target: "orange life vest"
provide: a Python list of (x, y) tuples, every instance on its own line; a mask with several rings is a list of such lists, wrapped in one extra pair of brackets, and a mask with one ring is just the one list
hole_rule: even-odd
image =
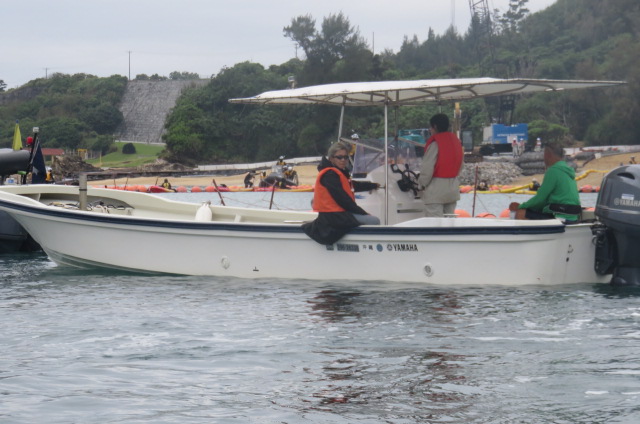
[(337, 204), (329, 192), (327, 188), (320, 183), (322, 176), (327, 172), (331, 170), (337, 173), (340, 178), (343, 190), (355, 201), (355, 196), (353, 192), (350, 180), (345, 176), (343, 172), (336, 168), (332, 167), (329, 167), (321, 170), (317, 177), (314, 189), (314, 195), (312, 207), (315, 212), (344, 212), (345, 210)]
[(455, 134), (451, 132), (443, 132), (432, 135), (426, 143), (425, 148), (425, 152), (432, 142), (436, 142), (438, 149), (438, 157), (435, 166), (433, 177), (438, 178), (454, 178), (458, 175), (463, 158), (463, 152), (461, 143)]

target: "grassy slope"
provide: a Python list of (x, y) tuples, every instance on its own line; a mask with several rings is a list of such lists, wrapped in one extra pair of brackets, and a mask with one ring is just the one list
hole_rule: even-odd
[(153, 145), (141, 143), (135, 143), (136, 153), (134, 154), (122, 154), (122, 147), (127, 143), (121, 142), (115, 142), (118, 149), (118, 152), (110, 153), (100, 158), (88, 160), (87, 162), (95, 166), (115, 168), (127, 167), (136, 167), (145, 164), (155, 162), (160, 152), (164, 149), (164, 145)]

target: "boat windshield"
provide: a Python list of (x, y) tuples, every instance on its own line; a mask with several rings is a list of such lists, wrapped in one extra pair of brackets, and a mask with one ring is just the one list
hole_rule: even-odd
[[(384, 139), (360, 139), (355, 142), (355, 151), (352, 175), (355, 177), (364, 177), (372, 171), (384, 164)], [(400, 137), (388, 140), (388, 159), (390, 164), (397, 164), (401, 169), (405, 169), (405, 164), (409, 164), (409, 169), (415, 172), (419, 172), (424, 145), (411, 140)]]

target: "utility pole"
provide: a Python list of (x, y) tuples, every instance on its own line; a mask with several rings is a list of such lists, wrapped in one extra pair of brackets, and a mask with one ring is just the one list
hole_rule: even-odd
[[(469, 0), (472, 20), (472, 26), (474, 33), (478, 58), (478, 63), (482, 76), (490, 76), (486, 73), (491, 73), (493, 77), (500, 77), (496, 64), (496, 57), (493, 42), (493, 25), (490, 14), (488, 0)], [(504, 123), (511, 125), (512, 114), (515, 107), (515, 95), (503, 95), (498, 98), (497, 112), (496, 110), (498, 123)], [(485, 102), (489, 103), (490, 99), (485, 99)], [(494, 118), (490, 116), (490, 122)]]
[(455, 29), (455, 0), (451, 0), (451, 27), (454, 27)]
[(128, 72), (128, 78), (130, 82), (131, 80), (131, 51), (128, 51), (129, 63), (128, 62), (129, 67)]

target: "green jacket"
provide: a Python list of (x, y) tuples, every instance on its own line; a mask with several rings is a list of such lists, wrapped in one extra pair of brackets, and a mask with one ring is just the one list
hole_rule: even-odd
[(550, 204), (580, 205), (580, 200), (575, 178), (575, 171), (564, 161), (558, 161), (546, 170), (543, 181), (535, 196), (520, 205), (519, 209), (531, 209), (538, 212), (553, 214), (558, 218), (572, 221), (578, 219), (578, 215), (570, 215), (554, 213), (548, 208)]

